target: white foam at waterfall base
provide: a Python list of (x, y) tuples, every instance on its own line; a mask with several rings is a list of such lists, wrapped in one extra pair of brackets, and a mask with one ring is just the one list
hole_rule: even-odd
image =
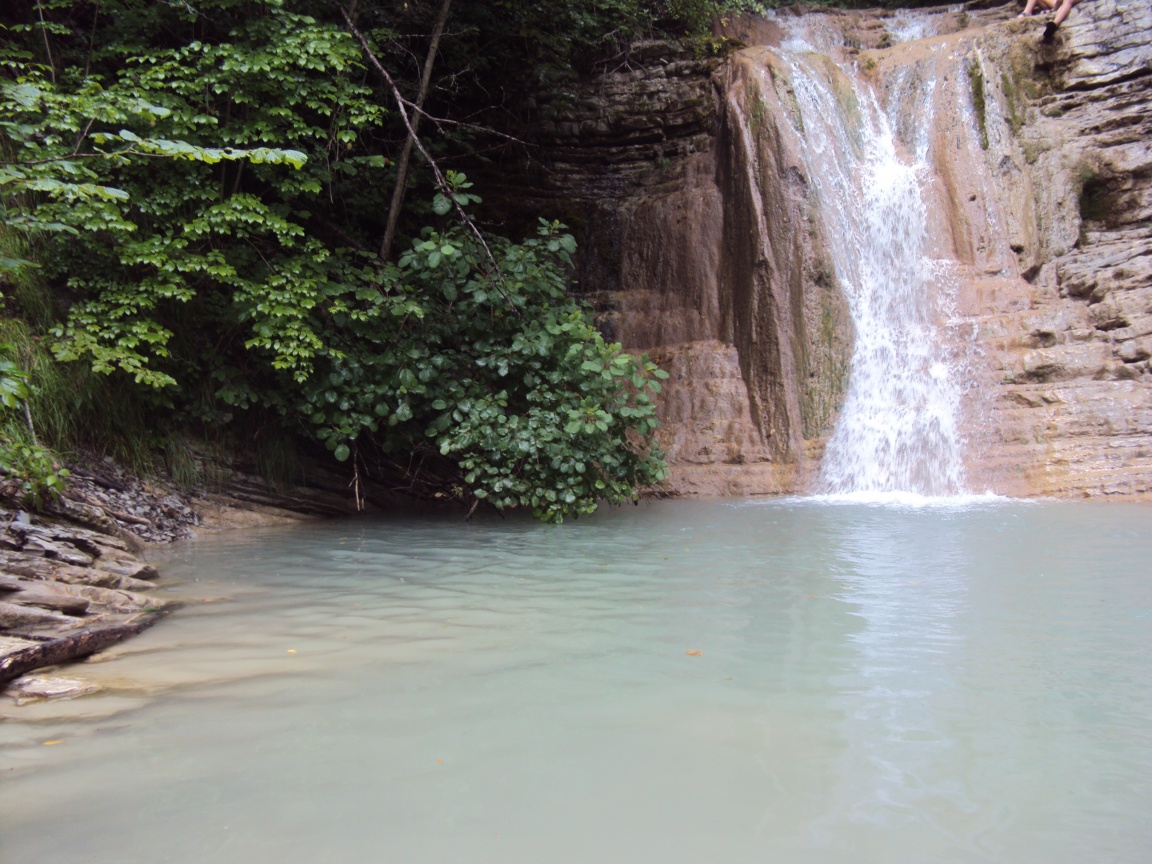
[(982, 506), (1004, 504), (1021, 505), (1020, 500), (998, 495), (994, 492), (972, 493), (938, 496), (923, 495), (915, 492), (893, 491), (857, 491), (832, 494), (821, 494), (810, 496), (805, 500), (822, 504), (858, 504), (911, 509), (963, 509)]
[[(807, 174), (815, 191), (837, 277), (846, 295), (856, 330), (848, 391), (841, 415), (827, 446), (818, 485), (821, 494), (906, 494), (934, 498), (967, 494), (957, 416), (963, 388), (961, 372), (947, 348), (939, 323), (947, 317), (950, 295), (947, 271), (927, 256), (927, 220), (921, 191), (930, 176), (926, 161), (926, 136), (911, 156), (901, 153), (889, 122), (871, 89), (848, 70), (812, 60), (811, 55), (786, 55), (803, 122)], [(926, 130), (931, 117), (920, 117), (917, 125)]]

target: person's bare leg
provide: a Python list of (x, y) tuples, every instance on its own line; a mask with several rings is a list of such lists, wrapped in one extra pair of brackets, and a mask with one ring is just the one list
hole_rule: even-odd
[(1052, 22), (1058, 28), (1068, 16), (1072, 8), (1080, 2), (1080, 0), (1063, 0)]
[(1051, 43), (1054, 39), (1055, 34), (1064, 20), (1068, 17), (1072, 7), (1076, 5), (1081, 0), (1063, 0), (1057, 11), (1053, 19), (1046, 24), (1042, 39), (1046, 43)]

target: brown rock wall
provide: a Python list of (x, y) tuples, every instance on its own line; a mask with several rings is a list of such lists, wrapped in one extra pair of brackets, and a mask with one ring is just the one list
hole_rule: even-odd
[[(917, 13), (847, 12), (808, 13), (802, 20), (804, 36), (849, 60), (886, 100), (904, 106), (893, 117), (903, 147), (917, 146), (927, 105), (932, 173), (926, 189), (931, 256), (939, 260), (949, 296), (941, 331), (969, 380), (962, 416), (970, 487), (1013, 494), (1142, 496), (1152, 492), (1152, 109), (1152, 6), (1130, 0), (1096, 0), (1078, 5), (1050, 45), (1040, 41), (1045, 18), (1016, 19), (1017, 5), (952, 7)], [(844, 395), (853, 333), (805, 175), (798, 115), (788, 76), (773, 54), (798, 19), (731, 21), (727, 33), (749, 44), (719, 66), (662, 43), (643, 47), (632, 66), (581, 84), (563, 104), (538, 106), (543, 119), (529, 135), (544, 144), (534, 164), (514, 172), (517, 203), (569, 219), (584, 241), (577, 286), (596, 301), (608, 335), (660, 358), (672, 375), (660, 404), (663, 440), (673, 463), (671, 491), (719, 494), (804, 491), (808, 486)], [(911, 25), (922, 38), (899, 42)]]
[[(662, 442), (674, 466), (670, 491), (723, 494), (789, 491), (810, 464), (805, 434), (824, 435), (839, 397), (849, 338), (843, 302), (798, 235), (810, 230), (804, 181), (794, 169), (797, 159), (764, 109), (752, 105), (761, 84), (747, 79), (752, 70), (730, 65), (720, 74), (717, 60), (700, 57), (682, 46), (650, 42), (633, 53), (631, 65), (584, 82), (560, 102), (534, 105), (539, 118), (526, 134), (541, 145), (533, 163), (510, 168), (516, 183), (505, 193), (518, 207), (563, 218), (580, 233), (582, 248), (576, 286), (596, 304), (604, 331), (631, 349), (651, 352), (671, 374), (659, 404)], [(795, 182), (787, 188), (763, 183), (763, 176), (792, 169)], [(750, 131), (749, 110), (766, 121)], [(803, 291), (808, 284), (822, 286), (810, 296)], [(770, 88), (762, 98), (777, 99)]]
[(1037, 23), (1018, 20), (990, 27), (959, 47), (965, 58), (981, 57), (996, 85), (988, 88), (987, 123), (996, 130), (993, 145), (967, 171), (1003, 179), (1002, 165), (1011, 165), (1011, 179), (993, 184), (994, 202), (1021, 230), (1003, 232), (1018, 260), (1000, 274), (1000, 290), (985, 293), (966, 285), (963, 313), (979, 326), (984, 416), (972, 419), (971, 438), (984, 440), (971, 454), (973, 478), (995, 490), (1026, 495), (1143, 497), (1152, 491), (1152, 383), (1149, 367), (1152, 302), (1152, 229), (1149, 196), (1152, 185), (1152, 10), (1147, 5), (1102, 1), (1078, 5), (1051, 45), (1042, 44)]
[[(960, 27), (953, 11), (940, 15), (924, 39), (860, 52), (856, 67), (897, 110), (898, 135), (910, 150), (915, 144), (922, 101), (931, 103), (930, 177), (926, 190), (931, 253), (948, 267), (952, 315), (939, 324), (971, 382), (962, 412), (970, 486), (1009, 494), (1142, 497), (1152, 493), (1152, 259), (1152, 46), (1152, 6), (1104, 0), (1079, 6), (1051, 46), (1041, 42), (1041, 20), (1015, 20), (1007, 7), (975, 14)], [(789, 115), (783, 76), (770, 75), (781, 98), (756, 103), (757, 111), (743, 111), (748, 126), (777, 129), (775, 160), (763, 159), (775, 183), (763, 198), (778, 201), (797, 184), (798, 162), (787, 150), (787, 126), (779, 120)], [(818, 26), (826, 33), (839, 27), (846, 54), (856, 45), (875, 45), (875, 15), (836, 14)], [(740, 78), (749, 65), (772, 70), (771, 54), (744, 51), (728, 63), (728, 101), (747, 93)], [(787, 248), (781, 258), (818, 260), (823, 250), (818, 233), (798, 234), (790, 250), (777, 233), (769, 237), (768, 253)], [(786, 391), (795, 384), (777, 361), (762, 374), (777, 377), (782, 393), (750, 386), (750, 398), (767, 391), (779, 414), (790, 407)], [(805, 272), (792, 292), (764, 283), (749, 290), (771, 292), (777, 304), (818, 294)], [(744, 201), (726, 189), (726, 213), (740, 210)], [(769, 207), (777, 226), (792, 215), (778, 205)], [(818, 453), (818, 436), (805, 429), (805, 445)], [(742, 167), (742, 153), (726, 153), (727, 164)], [(766, 411), (756, 419), (769, 431), (773, 415)], [(742, 303), (740, 288), (731, 288), (732, 304)], [(801, 488), (810, 471), (791, 475)], [(756, 360), (745, 378), (756, 381)]]

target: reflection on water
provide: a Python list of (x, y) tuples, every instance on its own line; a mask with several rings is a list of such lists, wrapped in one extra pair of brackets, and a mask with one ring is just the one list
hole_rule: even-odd
[(430, 520), (330, 525), (216, 538), (175, 549), (161, 567), (196, 604), (120, 650), (118, 659), (81, 667), (110, 693), (69, 702), (0, 708), (0, 860), (27, 862), (511, 862), (994, 862), (1141, 861), (1152, 847), (1152, 662), (1152, 589), (1147, 578), (1152, 510), (1144, 507), (999, 503), (914, 507), (784, 500), (770, 503), (666, 502), (552, 528), (523, 522)]
[[(963, 808), (969, 804), (964, 786), (941, 763), (958, 744), (949, 733), (947, 719), (960, 713), (956, 676), (964, 661), (965, 637), (956, 620), (965, 613), (968, 564), (961, 535), (933, 524), (939, 517), (894, 519), (882, 511), (847, 526), (837, 542), (839, 595), (863, 624), (847, 638), (855, 652), (850, 667), (834, 677), (835, 703), (845, 714), (841, 727), (848, 747), (837, 769), (838, 778), (829, 813), (817, 823), (817, 834), (835, 837), (844, 825), (880, 845), (889, 831), (938, 830), (930, 822), (930, 813), (942, 803)], [(952, 837), (936, 837), (934, 855), (947, 851), (939, 841), (952, 842)]]

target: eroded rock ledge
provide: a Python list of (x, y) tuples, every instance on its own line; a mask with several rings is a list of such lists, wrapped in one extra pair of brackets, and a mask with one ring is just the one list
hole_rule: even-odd
[(33, 516), (27, 512), (0, 508), (4, 527), (0, 537), (0, 689), (28, 671), (88, 656), (145, 629), (172, 608), (170, 602), (155, 595), (157, 571), (143, 560), (144, 542), (120, 528), (112, 518), (90, 506), (65, 500), (52, 516)]
[(82, 695), (85, 682), (51, 678), (20, 678), (33, 671), (82, 659), (143, 631), (178, 606), (164, 595), (157, 570), (145, 560), (148, 546), (181, 539), (200, 531), (255, 526), (320, 517), (350, 515), (356, 511), (342, 478), (313, 470), (305, 485), (280, 490), (255, 476), (232, 470), (216, 492), (187, 493), (160, 481), (145, 482), (109, 465), (74, 466), (68, 490), (46, 513), (31, 513), (11, 503), (0, 502), (0, 692), (11, 686), (18, 698), (46, 698)]

